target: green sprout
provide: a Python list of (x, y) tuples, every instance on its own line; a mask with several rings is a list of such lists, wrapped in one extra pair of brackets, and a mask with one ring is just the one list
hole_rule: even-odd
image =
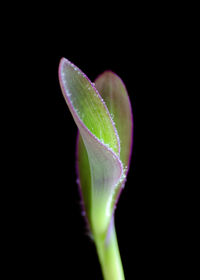
[(79, 130), (77, 142), (77, 173), (86, 219), (90, 233), (95, 243), (104, 278), (106, 280), (121, 280), (125, 279), (118, 246), (114, 222), (114, 213), (118, 199), (125, 183), (129, 166), (132, 147), (132, 142), (133, 120), (131, 107), (127, 91), (122, 81), (117, 75), (110, 71), (106, 71), (102, 74), (92, 83), (81, 70), (65, 58), (62, 58), (59, 67), (59, 79), (62, 92), (70, 111)]

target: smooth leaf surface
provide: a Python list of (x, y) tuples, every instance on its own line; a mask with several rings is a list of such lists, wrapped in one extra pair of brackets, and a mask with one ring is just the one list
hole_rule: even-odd
[[(126, 176), (129, 168), (129, 166), (132, 148), (133, 134), (133, 118), (131, 106), (128, 94), (125, 86), (123, 82), (116, 74), (111, 71), (106, 71), (98, 76), (95, 82), (95, 86), (101, 95), (109, 111), (114, 122), (119, 136), (120, 142), (120, 160), (122, 161), (125, 171)], [(120, 189), (124, 186), (126, 177), (125, 177), (123, 181), (119, 184), (116, 190), (116, 194), (113, 198), (112, 207), (117, 201), (118, 197), (120, 193)]]
[[(111, 217), (110, 206), (113, 195), (118, 184), (123, 175), (123, 167), (119, 158), (120, 148), (119, 138), (114, 124), (108, 110), (99, 94), (92, 83), (89, 80), (79, 69), (66, 59), (62, 59), (59, 68), (59, 79), (62, 91), (67, 104), (77, 125), (83, 141), (82, 143), (88, 155), (82, 157), (83, 163), (90, 166), (90, 179), (86, 178), (91, 182), (91, 188), (88, 192), (89, 198), (86, 199), (87, 214), (93, 233), (104, 234), (108, 226)], [(82, 189), (84, 193), (83, 198), (87, 196), (86, 183)], [(84, 170), (79, 172), (84, 175)], [(86, 173), (89, 178), (89, 172), (86, 172)]]
[[(83, 122), (90, 132), (94, 135), (103, 143), (107, 145), (119, 156), (119, 142), (118, 135), (107, 108), (104, 103), (102, 99), (93, 84), (89, 80), (84, 73), (69, 61), (65, 59), (61, 59), (59, 74), (61, 84), (61, 88), (63, 92), (65, 99), (73, 116), (76, 114), (78, 116), (79, 120)], [(73, 111), (71, 111), (72, 107)]]
[(115, 124), (119, 136), (120, 142), (120, 158), (124, 166), (128, 167), (129, 163), (132, 145), (133, 120), (131, 106), (127, 91), (124, 84), (120, 78), (114, 73), (110, 71), (106, 71), (98, 77), (95, 81), (95, 86), (98, 91), (106, 104), (107, 107)]

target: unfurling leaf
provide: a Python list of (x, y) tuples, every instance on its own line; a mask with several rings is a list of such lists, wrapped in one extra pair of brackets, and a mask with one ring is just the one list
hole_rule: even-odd
[[(69, 61), (63, 58), (60, 63), (59, 70), (59, 79), (62, 92), (79, 131), (77, 142), (77, 169), (86, 217), (88, 222), (91, 233), (94, 237), (95, 242), (99, 244), (99, 237), (104, 242), (112, 230), (114, 208), (122, 188), (124, 186), (129, 164), (132, 144), (132, 135), (133, 123), (130, 103), (125, 86), (119, 77), (111, 71), (107, 71), (100, 75), (93, 84), (81, 70)], [(100, 259), (102, 265), (103, 260), (105, 256), (101, 254)]]

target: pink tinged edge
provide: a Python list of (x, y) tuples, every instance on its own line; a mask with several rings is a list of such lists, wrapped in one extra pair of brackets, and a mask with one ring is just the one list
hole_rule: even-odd
[(85, 125), (78, 115), (71, 102), (69, 98), (66, 93), (62, 80), (62, 76), (61, 72), (62, 70), (62, 66), (64, 62), (67, 62), (74, 66), (77, 70), (81, 72), (86, 79), (87, 79), (94, 89), (98, 95), (104, 106), (107, 112), (116, 131), (117, 140), (119, 141), (119, 149), (120, 147), (120, 143), (118, 134), (112, 119), (108, 110), (103, 100), (100, 96), (98, 92), (91, 82), (83, 72), (77, 67), (65, 58), (62, 58), (59, 65), (59, 71), (58, 76), (59, 74), (59, 80), (63, 95), (69, 107), (73, 113), (76, 119), (79, 123), (82, 128), (88, 133), (89, 137), (94, 138), (92, 139), (96, 141), (96, 145), (97, 144), (101, 146), (116, 159), (116, 164), (117, 162), (120, 167), (121, 173), (119, 179), (120, 179), (123, 172), (123, 167), (120, 159), (111, 148), (109, 148), (98, 139)]
[[(134, 124), (133, 115), (130, 99), (128, 95), (129, 104), (130, 106), (131, 118), (131, 122), (132, 126), (131, 130), (131, 134), (130, 149), (128, 162), (127, 167), (125, 174), (125, 179), (123, 180), (121, 188), (120, 187), (118, 195), (116, 199), (115, 205), (116, 207), (116, 203), (117, 204), (122, 191), (127, 178), (126, 179), (130, 166), (131, 158), (133, 149), (133, 145), (134, 129)], [(122, 82), (125, 88), (126, 88), (123, 82)]]
[[(112, 156), (116, 159), (116, 163), (119, 165), (121, 172), (120, 176), (118, 180), (119, 180), (123, 172), (123, 167), (121, 161), (117, 155), (115, 154), (113, 150), (109, 148), (100, 141), (95, 135), (91, 133), (91, 131), (87, 128), (79, 117), (72, 104), (67, 94), (64, 86), (62, 80), (62, 67), (65, 62), (69, 63), (70, 64), (82, 74), (89, 82), (95, 91), (102, 102), (110, 119), (115, 131), (117, 138), (119, 149), (119, 155), (120, 153), (120, 142), (118, 134), (116, 128), (108, 110), (103, 100), (97, 90), (93, 85), (86, 75), (77, 67), (72, 63), (63, 57), (60, 61), (58, 73), (60, 85), (62, 90), (63, 95), (70, 109), (79, 123), (82, 128), (87, 132), (89, 136), (95, 140), (98, 145), (102, 146), (106, 151), (111, 153)], [(81, 186), (79, 180), (79, 173), (77, 165), (77, 161), (76, 164), (76, 169), (78, 176), (78, 185), (81, 190)], [(78, 149), (76, 145), (76, 154), (77, 156)], [(89, 227), (89, 224), (88, 219), (86, 219), (88, 227)], [(81, 193), (82, 200), (83, 202), (83, 197), (81, 191), (80, 194)], [(77, 135), (77, 140), (75, 141), (78, 141), (78, 137)]]
[(117, 140), (118, 146), (118, 152), (120, 156), (120, 141), (117, 130), (111, 116), (107, 107), (104, 101), (98, 91), (95, 87), (94, 85), (86, 75), (86, 74), (82, 72), (83, 71), (67, 59), (63, 57), (64, 58), (61, 58), (59, 66), (59, 74), (58, 72), (59, 80), (60, 84), (64, 98), (68, 100), (70, 104), (70, 107), (78, 118), (81, 124), (83, 124), (83, 127), (85, 127), (89, 133), (95, 137), (99, 142), (99, 139), (88, 130), (90, 129), (87, 128), (79, 117), (75, 110), (74, 110), (70, 100), (67, 95), (63, 84), (62, 81), (62, 75), (61, 71), (62, 67), (65, 62), (71, 65), (74, 69), (75, 70), (79, 71), (83, 76), (90, 84), (96, 93), (102, 103), (111, 122), (114, 129)]
[(75, 168), (77, 177), (77, 181), (76, 181), (78, 185), (79, 192), (81, 203), (82, 211), (82, 215), (85, 219), (86, 223), (86, 229), (90, 237), (92, 238), (92, 232), (90, 228), (90, 225), (87, 213), (86, 212), (83, 196), (82, 191), (80, 179), (80, 174), (78, 164), (78, 156), (79, 148), (78, 150), (79, 144), (78, 146), (79, 142), (80, 133), (78, 130), (76, 140), (75, 158)]

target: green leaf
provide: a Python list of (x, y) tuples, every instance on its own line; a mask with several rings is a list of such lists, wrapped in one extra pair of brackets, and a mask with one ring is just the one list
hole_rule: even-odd
[[(95, 86), (101, 95), (101, 96), (105, 102), (114, 122), (119, 136), (120, 142), (120, 160), (122, 161), (125, 171), (125, 175), (127, 174), (129, 166), (132, 148), (133, 130), (133, 118), (131, 106), (128, 94), (125, 86), (121, 79), (114, 73), (110, 71), (105, 71), (103, 74), (99, 75), (95, 82)], [(113, 207), (117, 200), (120, 192), (120, 188), (124, 186), (125, 180), (120, 183), (116, 189), (116, 193), (113, 198), (113, 202), (111, 207)]]
[(98, 77), (95, 81), (95, 86), (98, 91), (106, 104), (107, 107), (115, 124), (119, 136), (120, 142), (120, 158), (124, 166), (128, 167), (129, 163), (132, 143), (133, 120), (131, 106), (127, 91), (125, 86), (121, 79), (117, 75), (110, 71), (106, 71)]
[(82, 121), (89, 131), (94, 135), (104, 144), (105, 144), (117, 154), (119, 155), (119, 142), (117, 133), (111, 118), (107, 109), (102, 99), (99, 95), (94, 86), (89, 80), (84, 73), (69, 61), (65, 59), (62, 59), (60, 65), (60, 77), (61, 87), (66, 101), (74, 118), (76, 114), (80, 121)]
[[(131, 152), (132, 144), (132, 138), (133, 122), (131, 106), (127, 91), (121, 79), (117, 75), (110, 71), (106, 71), (98, 77), (95, 81), (95, 86), (101, 95), (111, 115), (117, 129), (120, 140), (120, 158), (124, 167), (124, 171), (127, 175), (128, 170)], [(79, 173), (79, 177), (82, 191), (85, 203), (86, 213), (87, 214), (91, 202), (88, 193), (91, 188), (90, 180), (89, 167), (89, 162), (87, 157), (87, 153), (83, 142), (80, 136), (79, 138), (78, 149), (78, 157), (77, 161)], [(110, 211), (113, 212), (114, 210), (114, 205), (116, 204), (120, 191), (123, 186), (125, 182), (125, 175), (123, 180), (121, 180), (116, 188), (112, 198), (112, 202), (110, 206)]]
[[(110, 207), (115, 190), (120, 181), (123, 177), (123, 167), (119, 158), (120, 148), (119, 139), (116, 128), (105, 104), (94, 86), (82, 71), (66, 59), (62, 59), (59, 68), (59, 80), (64, 97), (75, 121), (77, 125), (83, 141), (82, 146), (85, 151), (80, 153), (81, 157), (79, 168), (81, 176), (81, 181), (80, 185), (85, 185), (82, 188), (83, 196), (86, 206), (87, 215), (93, 234), (106, 234), (112, 213)], [(84, 169), (87, 168), (87, 170), (84, 176)], [(85, 198), (88, 194), (89, 198)]]
[(123, 186), (124, 186), (129, 165), (132, 146), (132, 139), (133, 121), (130, 103), (126, 89), (122, 81), (117, 75), (110, 71), (106, 71), (95, 80), (96, 88), (94, 86), (82, 71), (66, 59), (62, 59), (59, 68), (59, 79), (62, 91), (65, 99), (79, 130), (77, 141), (77, 155), (76, 160), (79, 183), (82, 195), (85, 212), (91, 233), (92, 233), (101, 265), (104, 278), (106, 280), (114, 279), (119, 280), (124, 280), (124, 274), (118, 247), (114, 224), (114, 209)]

